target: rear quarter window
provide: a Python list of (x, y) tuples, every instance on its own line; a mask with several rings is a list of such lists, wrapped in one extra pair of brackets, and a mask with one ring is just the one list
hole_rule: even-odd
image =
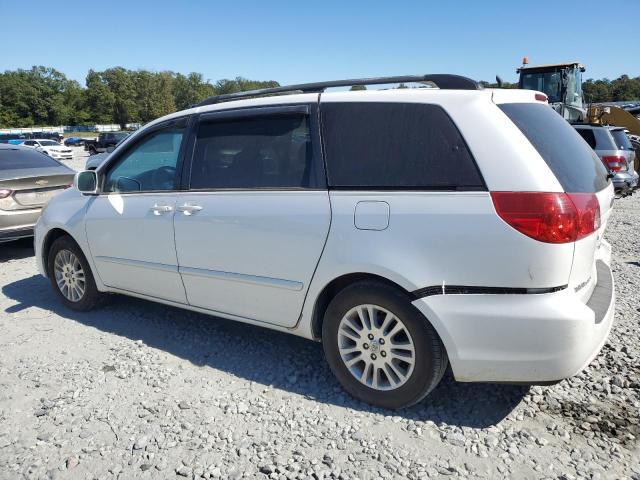
[(458, 129), (445, 111), (437, 105), (406, 103), (345, 102), (321, 104), (322, 129), (329, 186), (334, 188), (443, 190), (486, 190), (483, 180), (472, 156)]
[(629, 139), (623, 130), (611, 130), (611, 134), (613, 138), (616, 143), (618, 149), (627, 150), (634, 150)]
[(538, 152), (547, 164), (565, 191), (571, 193), (591, 193), (600, 191), (608, 186), (607, 172), (601, 161), (590, 146), (583, 141), (573, 127), (547, 105), (530, 103), (513, 103), (497, 105), (521, 131)]

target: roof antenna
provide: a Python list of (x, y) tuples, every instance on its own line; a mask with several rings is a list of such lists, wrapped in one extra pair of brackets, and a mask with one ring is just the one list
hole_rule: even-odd
[(502, 78), (498, 75), (495, 76), (498, 88), (502, 88), (503, 86), (503, 82)]

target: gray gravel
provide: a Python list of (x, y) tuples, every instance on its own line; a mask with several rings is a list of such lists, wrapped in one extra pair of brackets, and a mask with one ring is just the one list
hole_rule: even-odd
[(127, 478), (343, 478), (453, 478), (640, 479), (640, 294), (640, 196), (618, 200), (606, 234), (616, 251), (613, 264), (618, 294), (616, 321), (609, 342), (588, 370), (551, 388), (461, 384), (448, 377), (423, 403), (402, 411), (385, 411), (357, 402), (344, 393), (324, 363), (321, 345), (283, 334), (134, 299), (116, 296), (103, 310), (81, 314), (62, 308), (46, 280), (37, 275), (30, 241), (0, 245), (0, 478), (122, 479)]

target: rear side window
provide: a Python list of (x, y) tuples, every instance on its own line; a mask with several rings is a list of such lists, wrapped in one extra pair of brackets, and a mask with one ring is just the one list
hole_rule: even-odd
[(611, 130), (611, 133), (614, 140), (618, 149), (625, 150), (634, 150), (629, 139), (623, 130)]
[(498, 104), (500, 109), (504, 112), (523, 133), (545, 161), (565, 191), (571, 193), (592, 193), (602, 190), (608, 185), (607, 172), (601, 161), (592, 149), (582, 141), (573, 127), (547, 105), (530, 103)]
[(380, 188), (432, 190), (485, 190), (484, 183), (466, 144), (456, 126), (444, 110), (436, 105), (405, 103), (326, 103), (321, 105), (322, 127), (329, 185), (335, 188)]
[(29, 149), (20, 149), (2, 148), (0, 151), (0, 171), (6, 170), (40, 168), (47, 168), (60, 166), (60, 164), (45, 154), (35, 150)]
[(588, 143), (591, 148), (595, 150), (596, 148), (596, 141), (595, 136), (593, 130), (589, 129), (576, 129), (576, 130), (581, 137)]
[(308, 115), (275, 115), (233, 120), (211, 121), (201, 123), (198, 131), (192, 165), (190, 189), (198, 189), (293, 188), (306, 188), (311, 186), (312, 149)]

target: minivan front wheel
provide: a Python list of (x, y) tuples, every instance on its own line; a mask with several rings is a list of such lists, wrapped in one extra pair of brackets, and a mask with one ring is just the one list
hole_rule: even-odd
[(409, 406), (422, 400), (440, 381), (448, 364), (446, 352), (436, 332), (426, 319), (413, 306), (405, 293), (389, 285), (373, 281), (366, 281), (349, 286), (338, 294), (331, 302), (325, 314), (323, 325), (323, 344), (327, 360), (333, 372), (345, 389), (355, 397), (368, 403), (387, 408), (399, 408)]
[(98, 291), (89, 265), (79, 246), (69, 236), (64, 236), (55, 240), (49, 251), (48, 260), (48, 272), (51, 283), (58, 296), (67, 307), (74, 310), (83, 311), (90, 310), (101, 302), (103, 294)]

